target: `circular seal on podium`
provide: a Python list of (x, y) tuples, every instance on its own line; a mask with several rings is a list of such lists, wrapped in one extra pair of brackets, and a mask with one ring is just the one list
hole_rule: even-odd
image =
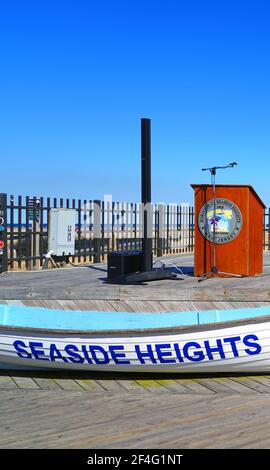
[[(225, 244), (230, 242), (238, 236), (241, 230), (243, 221), (240, 209), (230, 200), (222, 198), (217, 198), (208, 201), (201, 209), (198, 216), (198, 227), (203, 236), (210, 242), (214, 242), (214, 235), (215, 235), (215, 244)], [(214, 203), (215, 205), (215, 211), (214, 208)]]

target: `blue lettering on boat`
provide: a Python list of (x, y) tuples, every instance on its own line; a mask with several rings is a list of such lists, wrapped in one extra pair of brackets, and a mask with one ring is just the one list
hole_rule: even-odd
[(170, 343), (166, 343), (164, 344), (157, 344), (156, 346), (156, 350), (158, 358), (161, 364), (162, 363), (176, 363), (176, 359), (170, 358), (172, 359), (167, 358), (172, 356), (171, 345)]
[[(187, 342), (183, 347), (183, 351), (185, 358), (189, 360), (194, 362), (203, 361), (205, 358), (205, 356), (203, 352), (199, 343), (195, 342)], [(191, 353), (190, 351), (191, 349)]]
[(232, 351), (235, 357), (238, 357), (239, 355), (239, 353), (236, 344), (238, 342), (242, 339), (241, 338), (240, 336), (237, 336), (233, 337), (228, 337), (223, 339), (224, 343), (229, 343), (231, 346)]
[(52, 343), (50, 346), (50, 360), (52, 361), (56, 361), (58, 359), (65, 361), (63, 362), (68, 362), (68, 359), (64, 356), (62, 355), (60, 350), (56, 345)]
[(154, 354), (154, 350), (152, 345), (150, 344), (148, 344), (146, 345), (147, 351), (142, 351), (140, 345), (135, 345), (135, 351), (137, 355), (138, 360), (143, 364), (147, 363), (146, 362), (145, 360), (149, 359), (151, 363), (157, 363), (157, 361)]
[(87, 347), (86, 345), (82, 345), (81, 347), (84, 357), (89, 364), (92, 364), (93, 362), (90, 357), (89, 355), (89, 351), (87, 351)]
[(94, 345), (96, 346), (89, 346), (89, 350), (92, 356), (93, 360), (96, 364), (109, 364), (110, 360), (109, 356), (105, 349), (102, 347), (98, 345)]
[[(112, 359), (116, 364), (130, 364), (130, 361), (123, 358), (125, 358), (126, 357), (124, 352), (124, 346), (122, 345), (113, 345), (108, 347), (112, 357)], [(123, 352), (118, 352), (118, 351), (122, 351)]]
[(209, 360), (214, 360), (214, 355), (212, 354), (216, 352), (219, 353), (220, 358), (224, 359), (226, 358), (222, 343), (221, 339), (217, 339), (216, 341), (216, 345), (212, 345), (211, 346), (210, 341), (206, 340), (204, 343), (206, 351), (207, 357), (208, 355)]
[(22, 358), (30, 358), (33, 356), (28, 352), (27, 352), (25, 343), (24, 342), (20, 340), (15, 340), (17, 341), (14, 341), (13, 345), (16, 351), (18, 356)]
[(124, 344), (103, 345), (93, 344), (60, 344), (30, 341), (14, 340), (13, 346), (16, 353), (21, 359), (31, 359), (39, 361), (44, 361), (72, 363), (81, 364), (85, 363), (102, 365), (111, 363), (127, 365), (132, 363), (127, 356), (128, 355), (134, 359), (131, 360), (142, 364), (173, 363), (194, 362), (210, 361), (235, 357), (246, 355), (256, 355), (261, 353), (262, 349), (258, 337), (254, 334), (248, 334), (243, 337), (237, 336), (200, 341), (191, 341), (175, 343), (144, 344), (126, 345), (127, 351)]
[(51, 360), (47, 357), (45, 357), (45, 351), (42, 349), (40, 348), (43, 348), (43, 343), (39, 342), (31, 342), (30, 340), (29, 345), (31, 352), (35, 359), (39, 360), (43, 360), (47, 361)]
[(77, 346), (73, 344), (69, 344), (64, 347), (65, 351), (68, 355), (69, 356), (69, 360), (74, 363), (83, 363), (84, 361), (84, 357), (81, 356), (79, 352), (79, 350)]
[(260, 354), (258, 353), (260, 353), (262, 349), (259, 343), (250, 342), (250, 340), (255, 341), (259, 340), (257, 336), (253, 334), (249, 334), (244, 337), (243, 340), (244, 345), (253, 348), (253, 350), (249, 349), (245, 349), (245, 352), (250, 355)]

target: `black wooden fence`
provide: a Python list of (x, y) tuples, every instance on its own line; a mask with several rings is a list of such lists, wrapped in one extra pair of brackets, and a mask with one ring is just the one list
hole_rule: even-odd
[[(76, 216), (75, 255), (69, 258), (71, 262), (77, 264), (105, 261), (109, 250), (121, 250), (140, 249), (143, 232), (142, 220), (143, 208), (140, 203), (124, 203), (108, 201), (36, 197), (8, 196), (7, 201), (7, 245), (8, 269), (12, 270), (35, 269), (43, 267), (48, 247), (49, 215), (51, 208), (70, 208), (76, 210)], [(194, 247), (194, 209), (186, 205), (176, 205), (152, 204), (152, 216), (153, 254), (159, 256), (188, 252), (192, 252)]]
[(270, 251), (270, 208), (266, 208), (264, 214), (264, 225), (263, 230), (264, 228), (263, 235), (263, 249), (266, 251)]
[[(109, 250), (123, 250), (140, 249), (143, 232), (142, 220), (143, 208), (140, 203), (124, 203), (108, 201), (36, 197), (8, 196), (7, 200), (6, 215), (6, 238), (8, 270), (38, 269), (44, 266), (45, 256), (48, 250), (49, 215), (51, 208), (71, 208), (76, 210), (76, 217), (75, 254), (69, 259), (73, 264), (94, 263), (105, 261)], [(153, 251), (154, 255), (159, 256), (190, 252), (194, 251), (194, 208), (187, 205), (165, 204), (152, 204), (152, 229)], [(263, 239), (263, 247), (264, 251), (270, 251), (270, 209), (266, 209), (264, 216)]]

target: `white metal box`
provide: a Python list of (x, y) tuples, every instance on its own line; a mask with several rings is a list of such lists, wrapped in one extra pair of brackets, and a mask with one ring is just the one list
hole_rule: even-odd
[(49, 221), (48, 251), (52, 250), (54, 255), (58, 256), (67, 255), (73, 255), (75, 251), (75, 233), (76, 209), (55, 209), (53, 208), (50, 210)]

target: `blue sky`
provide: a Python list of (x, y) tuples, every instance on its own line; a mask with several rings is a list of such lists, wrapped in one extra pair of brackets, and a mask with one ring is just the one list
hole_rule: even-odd
[(149, 117), (152, 124), (152, 201), (157, 202), (194, 201), (190, 183), (208, 182), (210, 174), (200, 171), (204, 167), (238, 161), (238, 167), (217, 173), (217, 183), (252, 184), (266, 204), (270, 206), (269, 176), (270, 130), (270, 5), (269, 1), (151, 0), (45, 0), (0, 0), (0, 122), (1, 192), (26, 195), (76, 197), (102, 199), (104, 194), (112, 194), (114, 201), (140, 201), (140, 118)]

